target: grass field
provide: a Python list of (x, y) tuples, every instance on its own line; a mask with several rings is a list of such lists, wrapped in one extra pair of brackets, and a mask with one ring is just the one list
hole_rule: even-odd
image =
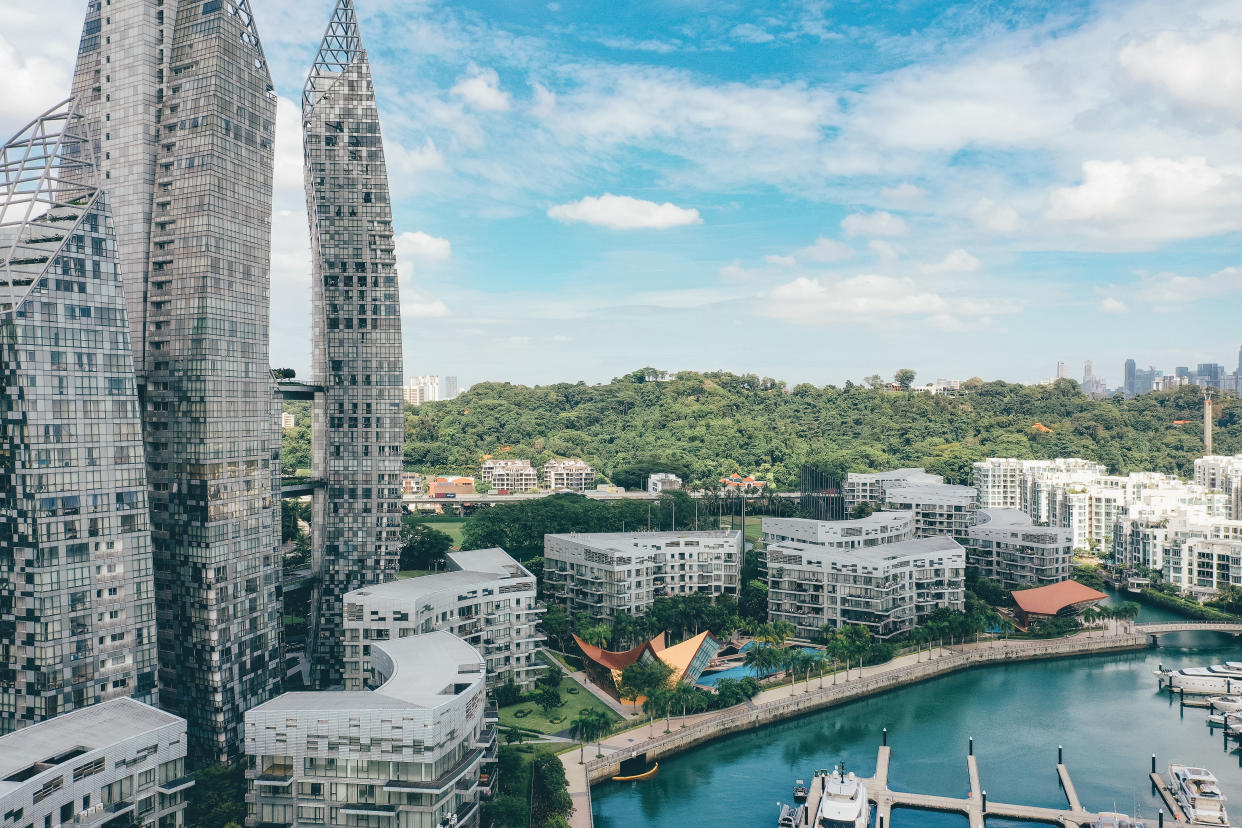
[(454, 547), (459, 548), (462, 541), (462, 537), (466, 519), (462, 518), (437, 516), (421, 517), (421, 521), (426, 523), (433, 528), (449, 535), (452, 539)]
[[(554, 734), (571, 727), (572, 722), (583, 709), (601, 709), (608, 717), (610, 722), (620, 721), (620, 717), (572, 678), (567, 676), (561, 681), (560, 691), (563, 705), (552, 712), (552, 717), (561, 720), (554, 722), (547, 718), (537, 703), (532, 700), (526, 700), (499, 710), (499, 722), (502, 727), (514, 727), (549, 734)], [(518, 711), (528, 711), (525, 716), (517, 715)]]

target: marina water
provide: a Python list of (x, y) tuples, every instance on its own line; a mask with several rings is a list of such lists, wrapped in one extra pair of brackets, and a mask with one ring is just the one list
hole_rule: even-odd
[[(961, 797), (969, 796), (966, 761), (968, 739), (974, 737), (983, 788), (991, 801), (1066, 808), (1055, 768), (1058, 744), (1064, 746), (1066, 763), (1085, 808), (1092, 811), (1117, 810), (1150, 818), (1154, 827), (1158, 802), (1147, 779), (1153, 752), (1162, 775), (1171, 760), (1203, 765), (1216, 774), (1237, 818), (1242, 815), (1242, 760), (1235, 746), (1226, 754), (1219, 730), (1209, 734), (1203, 709), (1184, 709), (1157, 688), (1153, 671), (1160, 664), (1179, 667), (1242, 659), (1242, 640), (1215, 633), (1182, 633), (1162, 637), (1161, 646), (1145, 651), (978, 668), (723, 739), (662, 760), (656, 778), (638, 783), (603, 783), (593, 789), (596, 828), (682, 828), (693, 825), (774, 827), (780, 802), (790, 802), (793, 782), (840, 762), (863, 777), (873, 775), (882, 728), (888, 727), (892, 757), (889, 785), (896, 790)], [(966, 827), (965, 817), (928, 812), (895, 810), (890, 828)], [(1168, 613), (1145, 606), (1140, 621), (1182, 620)], [(988, 819), (989, 828), (1039, 824)]]

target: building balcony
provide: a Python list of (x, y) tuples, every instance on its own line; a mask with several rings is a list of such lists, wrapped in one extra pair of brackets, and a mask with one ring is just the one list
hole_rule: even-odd
[(456, 763), (443, 774), (435, 780), (391, 780), (385, 783), (383, 788), (386, 792), (403, 793), (427, 793), (436, 794), (441, 793), (456, 785), (462, 776), (471, 768), (479, 762), (482, 756), (482, 750), (474, 749), (469, 751)]

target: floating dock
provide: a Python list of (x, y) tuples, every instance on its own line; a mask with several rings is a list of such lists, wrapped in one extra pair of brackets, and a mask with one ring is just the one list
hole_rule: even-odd
[[(956, 813), (966, 816), (972, 828), (985, 828), (985, 816), (1055, 824), (1068, 828), (1081, 828), (1092, 824), (1100, 817), (1099, 813), (1087, 811), (1080, 801), (1068, 767), (1060, 761), (1055, 765), (1066, 799), (1066, 807), (1052, 808), (1002, 803), (990, 800), (981, 785), (979, 768), (972, 744), (966, 759), (970, 788), (969, 797), (964, 799), (942, 796), (894, 791), (888, 787), (889, 766), (891, 759), (891, 748), (886, 745), (879, 747), (874, 777), (858, 777), (866, 787), (869, 801), (875, 805), (875, 828), (891, 828), (892, 809), (898, 808)], [(1163, 802), (1167, 811), (1162, 821), (1149, 817), (1141, 818), (1153, 828), (1193, 828), (1184, 816), (1165, 780), (1157, 773), (1152, 772), (1151, 781)], [(807, 826), (813, 822), (824, 794), (825, 776), (817, 774), (811, 782), (804, 812)]]

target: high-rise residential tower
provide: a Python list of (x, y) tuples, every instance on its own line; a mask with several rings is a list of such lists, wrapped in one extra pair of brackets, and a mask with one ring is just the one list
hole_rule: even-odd
[(268, 356), (269, 276), (275, 95), (248, 0), (93, 0), (89, 3), (74, 79), (74, 93), (92, 125), (106, 189), (112, 193), (121, 274), (127, 301), (142, 412), (150, 494), (157, 597), (161, 706), (188, 719), (190, 756), (196, 762), (228, 759), (240, 753), (244, 711), (280, 691), (282, 667), (278, 501), (272, 489), (280, 445)]
[(311, 627), (316, 682), (322, 687), (340, 683), (343, 658), (342, 599), (348, 591), (394, 579), (398, 567), (401, 508), (400, 482), (403, 438), (402, 341), (391, 204), (378, 113), (368, 58), (362, 43), (353, 0), (338, 0), (304, 89), (303, 104), (305, 178), (312, 247), (314, 380), (325, 389), (315, 400), (313, 475), (324, 483), (313, 496), (312, 558), (317, 580)]
[(99, 188), (88, 126), (69, 100), (37, 119), (0, 150), (0, 380), (5, 392), (0, 400), (0, 734), (108, 699), (130, 695), (150, 704), (156, 701), (156, 631), (146, 472), (126, 306), (118, 272), (113, 219), (106, 193)]
[(1136, 361), (1133, 359), (1127, 359), (1124, 364), (1124, 371), (1123, 392), (1128, 396), (1134, 396), (1136, 393), (1136, 372), (1137, 374)]

